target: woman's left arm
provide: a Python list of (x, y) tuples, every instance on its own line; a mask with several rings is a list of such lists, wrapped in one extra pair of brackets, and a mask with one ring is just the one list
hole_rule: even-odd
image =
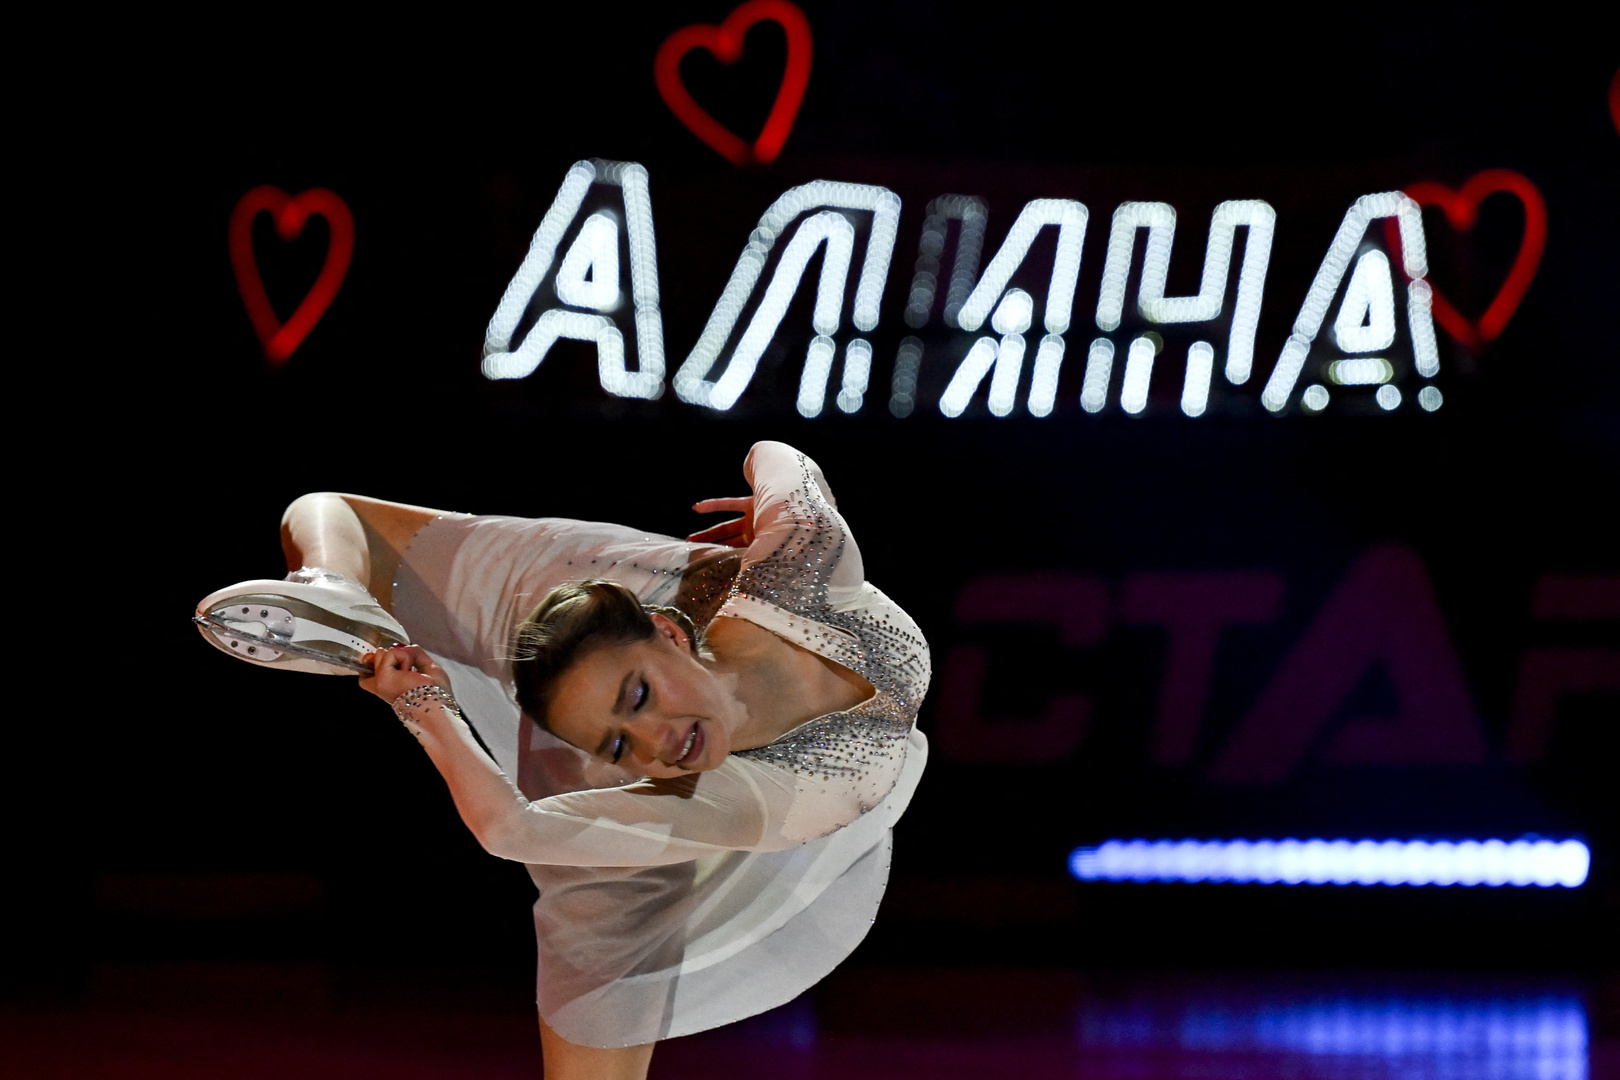
[[(807, 455), (784, 443), (766, 441), (754, 444), (744, 462), (743, 473), (754, 494), (747, 501), (744, 568), (785, 554), (813, 575), (826, 575), (821, 582), (830, 588), (829, 599), (837, 601), (860, 587), (865, 578), (862, 556), (819, 465)], [(743, 500), (709, 500), (709, 505), (734, 502)]]
[(677, 781), (643, 783), (622, 788), (576, 792), (530, 802), (479, 745), (449, 695), (446, 675), (426, 652), (415, 646), (399, 646), (372, 655), (374, 674), (359, 681), (364, 689), (395, 706), (397, 715), (415, 735), (447, 783), (460, 816), (484, 848), (492, 854), (517, 861), (582, 866), (648, 866), (682, 862), (727, 850), (774, 850), (800, 842), (781, 833), (795, 795), (790, 781), (746, 762), (729, 760), (726, 766)]

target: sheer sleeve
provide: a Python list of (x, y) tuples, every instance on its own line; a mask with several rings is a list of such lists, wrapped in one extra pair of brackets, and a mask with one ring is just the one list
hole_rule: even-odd
[[(795, 600), (808, 579), (815, 579), (815, 591), (828, 590), (817, 598), (836, 607), (856, 596), (865, 579), (863, 559), (819, 466), (806, 455), (786, 444), (766, 441), (755, 444), (744, 462), (744, 475), (753, 490), (755, 539), (746, 552), (738, 592), (777, 593), (790, 584), (783, 577), (801, 578), (791, 596), (780, 596), (784, 600)], [(772, 595), (759, 595), (759, 599), (774, 600)]]
[(906, 744), (928, 676), (928, 650), (914, 622), (865, 580), (862, 560), (816, 462), (783, 443), (762, 442), (752, 448), (743, 471), (754, 492), (754, 538), (721, 616), (746, 618), (867, 678), (878, 692), (859, 708), (810, 721), (765, 747), (730, 754), (718, 768), (671, 781), (646, 781), (624, 787), (573, 792), (530, 801), (480, 749), (460, 715), (434, 700), (396, 708), (443, 773), (465, 822), (491, 854), (523, 862), (580, 866), (651, 866), (694, 860), (720, 851), (778, 851), (830, 833), (875, 807), (893, 786), (904, 763)]
[(672, 780), (646, 780), (625, 787), (566, 793), (530, 801), (479, 747), (463, 717), (440, 699), (396, 702), (396, 712), (423, 745), (448, 784), (461, 816), (484, 848), (495, 856), (530, 863), (581, 866), (648, 866), (682, 862), (729, 850), (769, 851), (793, 847), (804, 839), (783, 829), (791, 821), (798, 787), (794, 774), (734, 754), (715, 769)]

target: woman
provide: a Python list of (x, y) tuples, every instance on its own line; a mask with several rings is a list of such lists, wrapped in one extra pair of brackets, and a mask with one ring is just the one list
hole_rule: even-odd
[(927, 749), (913, 723), (929, 678), (928, 649), (912, 620), (865, 579), (863, 562), (816, 464), (782, 443), (757, 444), (743, 466), (753, 497), (698, 503), (699, 511), (743, 510), (741, 517), (683, 542), (589, 522), (470, 517), (340, 495), (305, 496), (290, 507), (282, 526), (290, 579), (244, 583), (208, 597), (198, 609), (206, 639), (221, 649), (268, 667), (366, 673), (361, 686), (392, 704), (445, 777), (463, 819), (490, 852), (527, 863), (536, 882), (541, 1030), (548, 1077), (644, 1076), (654, 1041), (737, 1020), (791, 1000), (848, 955), (869, 927), (886, 880), (891, 827), (912, 795)]

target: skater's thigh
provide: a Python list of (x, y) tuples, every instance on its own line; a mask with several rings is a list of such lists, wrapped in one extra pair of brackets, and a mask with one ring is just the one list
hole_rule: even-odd
[(351, 508), (360, 519), (367, 532), (368, 541), (394, 552), (402, 552), (422, 526), (430, 521), (446, 515), (447, 511), (339, 492), (339, 496)]
[(386, 607), (391, 607), (392, 585), (403, 553), (425, 524), (446, 515), (442, 510), (340, 492), (318, 492), (302, 496), (288, 507), (282, 522), (283, 545), (287, 552), (290, 564), (302, 557), (297, 549), (303, 546), (293, 536), (295, 519), (307, 529), (309, 521), (317, 521), (316, 531), (329, 540), (353, 535), (353, 522), (358, 522), (366, 549), (367, 589)]

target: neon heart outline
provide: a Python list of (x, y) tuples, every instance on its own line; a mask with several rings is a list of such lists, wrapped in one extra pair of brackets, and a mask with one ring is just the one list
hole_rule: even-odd
[[(1538, 270), (1546, 241), (1547, 217), (1544, 199), (1532, 181), (1516, 171), (1490, 168), (1474, 175), (1458, 191), (1431, 180), (1408, 185), (1403, 192), (1421, 206), (1439, 206), (1455, 229), (1466, 233), (1475, 225), (1480, 202), (1490, 194), (1504, 193), (1516, 196), (1524, 208), (1525, 226), (1520, 248), (1500, 290), (1477, 321), (1471, 322), (1429, 282), (1432, 290), (1432, 312), (1436, 321), (1458, 342), (1469, 347), (1479, 347), (1497, 338), (1515, 313)], [(1386, 222), (1386, 234), (1395, 253), (1399, 253), (1398, 232)]]
[[(354, 244), (354, 219), (348, 206), (336, 193), (324, 188), (311, 188), (293, 197), (274, 185), (259, 185), (241, 196), (232, 211), (228, 228), (228, 247), (238, 289), (269, 366), (280, 367), (299, 347), (333, 301), (351, 263)], [(252, 224), (260, 212), (272, 213), (278, 235), (284, 242), (298, 238), (311, 214), (326, 218), (331, 235), (325, 259), (314, 284), (284, 325), (277, 319), (260, 276), (252, 242)]]
[[(731, 12), (720, 25), (696, 24), (677, 29), (660, 45), (654, 60), (655, 82), (664, 101), (677, 118), (704, 143), (735, 165), (768, 164), (778, 156), (796, 119), (809, 80), (812, 49), (809, 21), (801, 9), (786, 0), (747, 0)], [(745, 32), (756, 23), (767, 20), (779, 23), (787, 36), (787, 59), (776, 99), (760, 133), (751, 146), (717, 121), (693, 99), (680, 78), (679, 63), (694, 48), (705, 48), (723, 65), (734, 64), (743, 54)]]
[(1611, 118), (1617, 131), (1620, 132), (1620, 68), (1617, 68), (1615, 73), (1611, 80), (1608, 91), (1608, 102)]

